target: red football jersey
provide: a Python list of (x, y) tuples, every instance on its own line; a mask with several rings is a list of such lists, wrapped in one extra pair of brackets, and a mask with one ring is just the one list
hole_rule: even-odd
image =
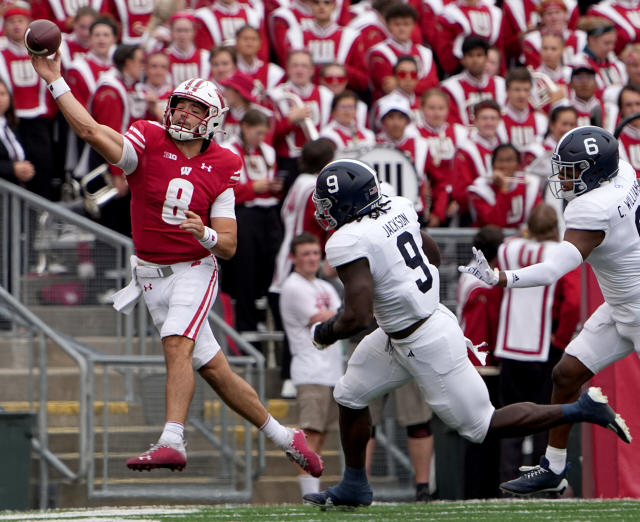
[(442, 82), (441, 88), (449, 94), (450, 98), (449, 124), (459, 123), (465, 125), (470, 125), (473, 120), (473, 106), (484, 99), (492, 99), (502, 106), (506, 103), (506, 86), (504, 78), (497, 76), (491, 76), (485, 75), (479, 80), (474, 77), (466, 70), (458, 74), (450, 77)]
[(101, 4), (99, 12), (113, 16), (121, 25), (121, 41), (125, 44), (142, 44), (144, 32), (149, 22), (155, 6), (155, 0), (94, 0), (94, 7)]
[(210, 210), (217, 197), (230, 187), (236, 184), (242, 164), (240, 158), (234, 153), (212, 142), (204, 153), (199, 154), (192, 158), (186, 158), (169, 137), (164, 126), (155, 122), (140, 120), (131, 125), (125, 136), (134, 148), (138, 156), (137, 170), (127, 176), (131, 197), (132, 236), (137, 255), (142, 259), (153, 263), (166, 264), (199, 259), (210, 254), (188, 231), (181, 230), (178, 225), (185, 219), (185, 210), (190, 210), (198, 214), (206, 225), (210, 224)]
[(543, 137), (548, 125), (548, 118), (542, 113), (529, 110), (522, 112), (515, 110), (511, 105), (507, 104), (503, 117), (503, 122), (509, 142), (510, 142), (521, 152), (531, 143), (538, 141), (538, 139)]

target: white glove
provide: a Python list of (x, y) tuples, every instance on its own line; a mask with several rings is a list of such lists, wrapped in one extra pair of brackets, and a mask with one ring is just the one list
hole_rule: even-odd
[(458, 271), (462, 273), (469, 273), (487, 284), (491, 286), (497, 285), (499, 280), (499, 270), (496, 268), (492, 270), (487, 261), (482, 251), (472, 247), (472, 251), (474, 258), (467, 266), (458, 266)]
[(321, 324), (321, 322), (317, 322), (312, 325), (311, 324), (310, 330), (312, 342), (315, 348), (321, 351), (327, 348), (330, 345), (325, 345), (317, 343), (315, 339), (315, 331), (317, 327)]

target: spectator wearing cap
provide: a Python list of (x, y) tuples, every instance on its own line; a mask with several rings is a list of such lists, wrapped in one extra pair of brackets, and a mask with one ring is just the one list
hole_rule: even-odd
[(263, 11), (256, 9), (247, 3), (242, 3), (237, 0), (216, 0), (209, 5), (195, 10), (196, 24), (195, 44), (200, 49), (211, 49), (222, 45), (229, 46), (234, 46), (236, 42), (236, 31), (245, 24), (257, 29), (261, 33), (263, 43), (258, 54), (261, 60), (268, 61), (269, 53), (267, 42), (265, 21)]
[(380, 118), (378, 112), (378, 108), (383, 99), (387, 96), (402, 97), (406, 99), (411, 109), (411, 117), (412, 123), (419, 124), (422, 120), (422, 114), (420, 104), (420, 97), (416, 95), (415, 89), (418, 83), (418, 65), (414, 57), (410, 56), (401, 56), (394, 66), (393, 71), (396, 87), (387, 95), (381, 98), (374, 103), (371, 113), (372, 127), (375, 131), (380, 131), (379, 124)]
[(526, 146), (532, 143), (541, 141), (543, 135), (546, 130), (548, 119), (544, 113), (532, 110), (530, 106), (530, 100), (533, 82), (530, 72), (526, 68), (520, 67), (510, 68), (507, 74), (506, 81), (507, 102), (504, 110), (503, 119), (508, 141), (512, 143), (521, 153)]
[(452, 196), (455, 178), (454, 169), (454, 161), (456, 149), (456, 134), (453, 125), (448, 123), (449, 103), (449, 96), (439, 88), (432, 88), (421, 96), (421, 106), (423, 115), (422, 122), (418, 129), (423, 138), (427, 140), (428, 148), (426, 173), (431, 189), (431, 206), (428, 227), (436, 227), (446, 224), (449, 220), (458, 210), (458, 206)]
[(578, 126), (588, 125), (592, 125), (604, 126), (604, 121), (605, 111), (604, 104), (598, 96), (598, 88), (596, 80), (596, 71), (589, 65), (585, 64), (572, 68), (571, 79), (569, 86), (569, 98), (570, 104), (578, 111)]
[(629, 43), (640, 43), (640, 21), (638, 17), (638, 12), (640, 9), (640, 4), (639, 0), (609, 0), (591, 5), (587, 11), (587, 15), (605, 18), (614, 25), (617, 33), (616, 44), (614, 50), (618, 56)]
[(4, 33), (7, 40), (6, 45), (0, 52), (0, 78), (9, 88), (13, 97), (16, 115), (19, 119), (17, 135), (24, 149), (26, 159), (32, 163), (35, 169), (35, 175), (25, 183), (26, 188), (50, 200), (58, 200), (62, 168), (58, 170), (54, 168), (53, 118), (56, 112), (52, 98), (48, 96), (45, 82), (39, 78), (32, 66), (29, 56), (24, 44), (24, 34), (32, 18), (29, 4), (22, 2), (7, 6), (4, 16)]
[[(344, 91), (347, 87), (347, 75), (346, 68), (343, 64), (333, 63), (325, 64), (321, 69), (320, 73), (319, 84), (330, 90), (334, 96)], [(369, 106), (363, 101), (358, 99), (356, 111), (356, 118), (358, 125), (367, 126), (369, 114)]]
[(449, 115), (449, 121), (453, 124), (457, 123), (469, 126), (473, 121), (473, 107), (479, 102), (486, 99), (493, 99), (502, 107), (506, 100), (506, 88), (504, 78), (497, 76), (489, 77), (485, 71), (488, 50), (490, 45), (486, 39), (475, 36), (468, 36), (462, 44), (462, 61), (463, 71), (443, 81), (441, 85), (442, 89), (450, 96), (451, 104)]
[(66, 69), (75, 58), (83, 55), (89, 52), (90, 42), (90, 29), (93, 22), (98, 18), (98, 14), (96, 10), (89, 6), (85, 6), (77, 9), (75, 16), (73, 18), (71, 33), (63, 33), (62, 40), (60, 47), (61, 60), (63, 69)]
[[(215, 137), (216, 141), (225, 141), (235, 136), (238, 136), (240, 132), (240, 123), (249, 109), (253, 108), (261, 111), (268, 117), (272, 117), (273, 113), (265, 107), (261, 106), (258, 102), (259, 89), (252, 78), (248, 75), (237, 70), (232, 76), (222, 82), (224, 89), (224, 97), (229, 109), (225, 119), (224, 132), (219, 134), (220, 138)], [(273, 139), (272, 132), (269, 132), (265, 139), (266, 143), (272, 143)]]
[(455, 0), (445, 5), (437, 20), (437, 34), (435, 49), (440, 67), (447, 73), (454, 73), (459, 67), (464, 54), (462, 46), (465, 39), (470, 36), (476, 36), (484, 39), (492, 45), (502, 48), (501, 34), (502, 16), (502, 11), (492, 3), (482, 0)]
[(223, 90), (222, 82), (232, 76), (237, 69), (237, 59), (235, 50), (233, 47), (221, 46), (212, 50), (210, 54), (211, 75), (210, 80), (221, 90)]
[(335, 144), (337, 153), (350, 150), (355, 150), (373, 145), (376, 142), (374, 133), (370, 130), (357, 124), (356, 114), (358, 97), (353, 91), (346, 90), (335, 96), (331, 104), (331, 118), (328, 124), (320, 129), (320, 136), (328, 139)]
[(170, 18), (169, 23), (171, 34), (171, 43), (164, 51), (170, 59), (170, 71), (172, 82), (174, 87), (191, 78), (208, 78), (210, 74), (210, 58), (208, 50), (196, 47), (194, 42), (195, 36), (195, 17), (190, 13), (182, 11), (176, 13)]
[(261, 90), (271, 89), (284, 80), (285, 76), (285, 71), (277, 64), (261, 60), (258, 56), (263, 44), (262, 35), (258, 30), (250, 26), (246, 25), (238, 29), (236, 36), (237, 67), (242, 72), (252, 77)]
[[(283, 234), (278, 205), (282, 194), (282, 179), (276, 176), (276, 152), (265, 140), (270, 131), (270, 118), (263, 112), (253, 107), (245, 112), (238, 125), (238, 133), (221, 145), (236, 153), (243, 160), (238, 183), (234, 188), (236, 217), (238, 228), (237, 248), (235, 256), (230, 260), (222, 263), (222, 274), (223, 288), (234, 300), (235, 326), (238, 331), (257, 331), (258, 322), (264, 321), (256, 307), (255, 301), (266, 296), (275, 269), (275, 258), (281, 243)], [(228, 82), (236, 86), (227, 89), (244, 89), (238, 80), (241, 74), (250, 85), (252, 79), (238, 71)]]
[(368, 78), (366, 73), (364, 52), (356, 42), (359, 35), (357, 31), (349, 27), (340, 27), (334, 20), (333, 14), (336, 8), (336, 0), (311, 0), (312, 19), (303, 25), (299, 25), (292, 27), (290, 43), (291, 48), (302, 48), (309, 49), (316, 68), (315, 80), (319, 78), (321, 67), (329, 63), (338, 62), (344, 64), (347, 71), (348, 87), (357, 91), (365, 91), (368, 87)]
[(572, 66), (588, 65), (595, 71), (598, 90), (602, 92), (606, 87), (617, 84), (624, 85), (628, 79), (624, 65), (617, 57), (614, 52), (616, 41), (616, 28), (607, 19), (595, 17), (586, 17), (579, 22), (579, 27), (587, 33), (587, 44), (581, 53), (575, 56)]
[(563, 64), (571, 64), (575, 56), (583, 50), (587, 41), (587, 36), (584, 31), (569, 28), (569, 14), (566, 5), (563, 0), (544, 0), (538, 7), (541, 22), (538, 28), (526, 34), (522, 44), (525, 64), (534, 68), (538, 67), (541, 63), (541, 54), (542, 38), (545, 34), (553, 34), (560, 35), (564, 40), (563, 59)]
[(418, 96), (430, 88), (438, 85), (437, 69), (431, 49), (419, 44), (413, 43), (411, 36), (417, 20), (417, 11), (408, 4), (395, 4), (386, 11), (385, 18), (390, 35), (387, 39), (377, 44), (369, 50), (366, 58), (368, 72), (373, 90), (373, 98), (376, 99), (392, 91), (396, 86), (396, 79), (393, 74), (393, 69), (401, 56), (413, 56), (418, 66), (418, 82), (415, 89)]
[[(428, 142), (420, 134), (412, 123), (412, 110), (406, 98), (396, 94), (390, 94), (380, 99), (378, 107), (378, 126), (382, 129), (376, 136), (376, 143), (390, 145), (402, 151), (410, 158), (414, 165), (418, 183), (419, 191), (416, 195), (421, 203), (421, 208), (417, 208), (417, 212), (429, 210), (427, 201), (430, 197), (430, 190), (426, 175), (428, 151)], [(414, 199), (410, 195), (402, 194), (410, 199)]]

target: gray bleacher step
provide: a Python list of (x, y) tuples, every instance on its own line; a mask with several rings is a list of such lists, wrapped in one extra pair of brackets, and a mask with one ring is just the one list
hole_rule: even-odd
[(111, 305), (93, 305), (71, 306), (47, 305), (31, 305), (30, 310), (51, 327), (73, 337), (92, 335), (108, 336), (117, 334), (117, 322), (122, 320), (122, 316), (115, 311)]

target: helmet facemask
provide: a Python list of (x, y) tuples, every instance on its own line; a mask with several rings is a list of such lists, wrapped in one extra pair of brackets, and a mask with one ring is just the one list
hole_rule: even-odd
[[(552, 193), (557, 199), (564, 199), (569, 201), (587, 191), (589, 187), (583, 180), (583, 175), (592, 167), (592, 163), (586, 159), (573, 162), (563, 162), (559, 154), (554, 153), (551, 158), (552, 174), (549, 178), (549, 186)], [(565, 190), (562, 186), (571, 184), (571, 189)]]
[[(204, 80), (195, 79), (184, 82), (177, 87), (169, 98), (164, 115), (164, 124), (170, 136), (177, 141), (187, 141), (195, 139), (211, 139), (213, 135), (221, 126), (224, 120), (225, 114), (228, 110), (220, 94), (212, 83)], [(177, 106), (181, 100), (189, 100), (200, 104), (204, 109), (204, 115), (201, 117)], [(182, 114), (194, 117), (198, 120), (191, 128), (184, 127)]]

